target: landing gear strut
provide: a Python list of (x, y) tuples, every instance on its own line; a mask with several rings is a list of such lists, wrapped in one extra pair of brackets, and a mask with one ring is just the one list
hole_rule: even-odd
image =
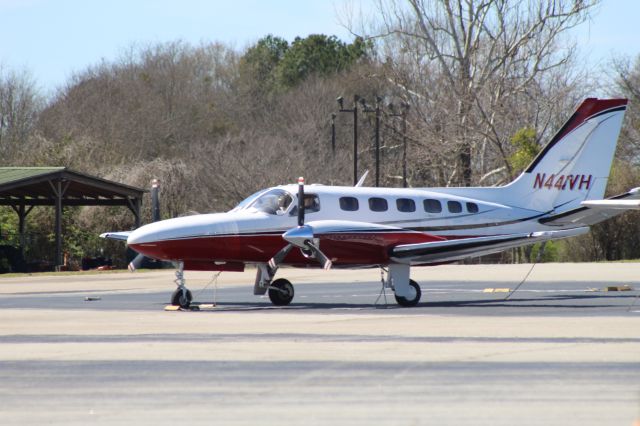
[(184, 309), (188, 309), (192, 300), (192, 295), (191, 291), (187, 289), (185, 285), (184, 272), (184, 262), (178, 262), (178, 268), (175, 273), (176, 277), (174, 281), (177, 285), (177, 289), (173, 293), (171, 297), (171, 304), (174, 306), (179, 306)]
[(411, 307), (415, 306), (419, 303), (421, 296), (421, 290), (419, 285), (414, 281), (409, 278), (410, 270), (410, 265), (406, 264), (390, 264), (388, 267), (388, 274), (385, 286), (393, 288), (396, 301), (400, 306), (407, 307)]
[(266, 264), (258, 264), (256, 278), (254, 286), (254, 295), (263, 295), (268, 292), (269, 298), (273, 305), (278, 306), (285, 306), (290, 304), (294, 296), (294, 288), (290, 281), (281, 278), (271, 282), (278, 268), (277, 264), (273, 266)]

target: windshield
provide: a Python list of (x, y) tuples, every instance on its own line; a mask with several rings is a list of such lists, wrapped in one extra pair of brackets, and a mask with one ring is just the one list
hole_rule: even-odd
[(234, 212), (245, 208), (251, 203), (261, 194), (266, 191), (263, 189), (261, 190), (256, 192), (251, 195), (240, 202), (237, 206), (233, 208), (230, 212)]
[(288, 208), (293, 200), (292, 196), (288, 192), (281, 189), (272, 189), (258, 196), (248, 207), (270, 214), (283, 214)]

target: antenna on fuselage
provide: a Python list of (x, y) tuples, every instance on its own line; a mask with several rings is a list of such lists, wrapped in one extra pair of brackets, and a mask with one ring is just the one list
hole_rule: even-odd
[(355, 187), (362, 187), (368, 175), (369, 171), (367, 169), (356, 184)]

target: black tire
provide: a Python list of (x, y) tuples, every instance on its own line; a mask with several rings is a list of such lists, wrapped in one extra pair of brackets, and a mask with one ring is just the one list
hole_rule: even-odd
[(171, 300), (171, 304), (174, 306), (179, 306), (184, 309), (189, 309), (192, 299), (192, 295), (191, 291), (187, 289), (184, 293), (181, 289), (176, 289), (172, 295)]
[(414, 297), (410, 299), (403, 297), (395, 295), (395, 298), (398, 304), (404, 307), (411, 307), (415, 306), (419, 303), (421, 296), (421, 290), (419, 285), (414, 281), (410, 279), (409, 284), (414, 290)]
[(274, 306), (285, 306), (290, 304), (293, 299), (294, 295), (294, 287), (288, 280), (284, 279), (278, 279), (272, 282), (268, 292), (269, 298)]

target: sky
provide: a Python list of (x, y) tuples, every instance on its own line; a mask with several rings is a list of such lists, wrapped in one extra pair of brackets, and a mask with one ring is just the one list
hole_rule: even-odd
[[(292, 41), (297, 35), (302, 37), (316, 33), (335, 35), (345, 41), (351, 41), (352, 36), (341, 24), (339, 16), (344, 16), (344, 9), (356, 10), (361, 7), (367, 15), (375, 11), (374, 0), (96, 0), (0, 0), (0, 65), (3, 69), (30, 73), (41, 90), (51, 93), (64, 84), (74, 72), (80, 72), (102, 60), (111, 61), (117, 59), (131, 45), (183, 40), (194, 44), (218, 40), (241, 50), (269, 33)], [(585, 24), (574, 32), (581, 53), (587, 62), (596, 67), (604, 66), (614, 53), (636, 57), (640, 52), (640, 28), (637, 21), (640, 16), (640, 0), (604, 0), (591, 22)]]

